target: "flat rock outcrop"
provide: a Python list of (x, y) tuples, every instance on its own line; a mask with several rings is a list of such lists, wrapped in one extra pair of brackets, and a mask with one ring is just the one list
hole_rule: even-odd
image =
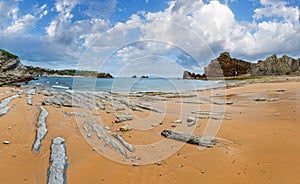
[(48, 170), (48, 179), (47, 183), (50, 184), (65, 184), (67, 183), (66, 172), (68, 165), (68, 159), (66, 153), (65, 139), (61, 137), (57, 137), (52, 140), (51, 150), (50, 163), (51, 165)]
[(7, 84), (17, 82), (26, 82), (34, 79), (34, 77), (26, 72), (26, 68), (20, 61), (18, 57), (18, 56), (12, 54), (2, 49), (0, 49), (0, 84)]

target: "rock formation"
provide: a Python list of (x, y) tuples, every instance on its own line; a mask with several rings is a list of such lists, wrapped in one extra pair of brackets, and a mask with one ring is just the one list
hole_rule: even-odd
[(113, 78), (113, 76), (111, 74), (107, 73), (98, 73), (97, 78)]
[(267, 58), (263, 61), (259, 60), (257, 64), (254, 64), (251, 70), (251, 75), (288, 75), (298, 71), (299, 73), (300, 69), (300, 59), (295, 59), (284, 55), (280, 58), (277, 58), (277, 56), (275, 54)]
[(26, 69), (20, 61), (18, 57), (18, 56), (12, 54), (4, 50), (0, 49), (0, 85), (3, 84), (7, 84), (17, 82), (27, 82), (33, 79), (34, 79), (33, 76), (27, 73), (26, 74)]
[(219, 57), (211, 62), (208, 66), (204, 68), (205, 72), (205, 75), (209, 77), (220, 77), (225, 76), (223, 77), (233, 76), (244, 75), (250, 73), (250, 70), (252, 66), (252, 63), (242, 60), (234, 58), (231, 58), (230, 53), (226, 52), (222, 53), (221, 53)]
[(300, 59), (295, 59), (284, 55), (279, 59), (275, 54), (269, 57), (262, 61), (261, 60), (256, 63), (253, 63), (246, 61), (234, 58), (232, 58), (228, 52), (220, 53), (220, 56), (216, 59), (211, 61), (209, 65), (204, 68), (205, 73), (203, 75), (199, 74), (191, 73), (185, 70), (183, 74), (183, 79), (202, 79), (220, 77), (227, 77), (249, 75), (253, 76), (274, 75), (279, 75), (300, 74)]
[(184, 71), (183, 75), (183, 79), (206, 79), (206, 75), (204, 74), (198, 74), (192, 73), (188, 71)]
[(57, 137), (52, 140), (51, 151), (50, 162), (50, 166), (48, 170), (48, 176), (47, 183), (50, 184), (66, 184), (67, 182), (66, 173), (68, 165), (68, 158), (66, 154), (66, 152), (65, 139), (61, 137)]
[(48, 111), (41, 106), (39, 106), (40, 110), (41, 110), (38, 118), (38, 122), (36, 124), (37, 129), (36, 132), (36, 138), (34, 143), (32, 147), (32, 151), (36, 153), (39, 153), (40, 149), (42, 145), (42, 141), (46, 135), (48, 131), (47, 129), (46, 120), (47, 116), (48, 118)]

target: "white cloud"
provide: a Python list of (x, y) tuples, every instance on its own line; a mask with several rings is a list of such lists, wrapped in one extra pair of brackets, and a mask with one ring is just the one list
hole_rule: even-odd
[(287, 6), (287, 3), (282, 1), (278, 1), (262, 0), (261, 2), (264, 7), (254, 10), (255, 14), (253, 16), (254, 19), (259, 20), (264, 18), (265, 17), (271, 18), (274, 17), (283, 18), (284, 21), (299, 22), (299, 19), (300, 11), (298, 7), (291, 7)]
[(33, 26), (34, 26), (37, 19), (33, 15), (29, 14), (27, 14), (22, 17), (18, 19), (15, 19), (11, 26), (7, 27), (6, 31), (4, 32), (9, 33), (14, 33), (14, 34), (23, 32), (27, 29), (28, 29)]
[(47, 4), (45, 4), (41, 6), (40, 9), (43, 11), (47, 6)]
[[(99, 34), (90, 35), (86, 41), (86, 46), (90, 45), (91, 49), (98, 53), (103, 53), (102, 56), (97, 58), (98, 62), (104, 61), (110, 54), (116, 55), (120, 59), (126, 62), (130, 62), (138, 58), (151, 55), (158, 56), (166, 56), (170, 58), (174, 56), (174, 50), (182, 49), (182, 54), (190, 54), (194, 59), (200, 63), (201, 67), (205, 66), (209, 61), (215, 57), (213, 53), (217, 55), (221, 52), (228, 51), (245, 58), (260, 59), (271, 53), (299, 54), (300, 46), (297, 42), (300, 38), (299, 10), (298, 7), (290, 7), (287, 3), (269, 0), (261, 1), (263, 7), (255, 10), (253, 17), (260, 22), (239, 22), (235, 19), (235, 15), (226, 4), (222, 4), (218, 1), (211, 1), (205, 4), (201, 1), (190, 0), (188, 1), (179, 0), (169, 2), (169, 7), (162, 11), (152, 13), (134, 14), (126, 23), (119, 23), (103, 35)], [(187, 63), (193, 60), (183, 59), (183, 65), (187, 65), (193, 70), (200, 70), (199, 66), (192, 64), (188, 65)], [(264, 21), (263, 17), (270, 17)], [(131, 43), (138, 41), (142, 43)]]
[(57, 0), (55, 4), (56, 10), (57, 12), (66, 13), (70, 13), (73, 8), (78, 4), (79, 4), (80, 1), (78, 0)]

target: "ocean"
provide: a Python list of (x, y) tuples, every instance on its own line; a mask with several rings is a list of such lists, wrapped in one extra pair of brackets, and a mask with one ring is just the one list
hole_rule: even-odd
[(42, 85), (59, 89), (63, 90), (67, 89), (71, 89), (85, 91), (110, 92), (180, 92), (200, 90), (218, 87), (222, 86), (223, 82), (219, 80), (210, 81), (196, 80), (188, 80), (172, 78), (82, 78), (74, 77), (76, 78), (68, 77), (39, 77), (38, 80), (29, 81), (29, 85)]

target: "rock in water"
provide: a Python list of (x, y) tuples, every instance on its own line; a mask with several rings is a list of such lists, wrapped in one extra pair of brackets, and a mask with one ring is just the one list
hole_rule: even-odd
[(43, 140), (47, 133), (46, 123), (46, 119), (48, 115), (48, 111), (41, 106), (40, 105), (40, 109), (41, 111), (38, 118), (38, 122), (36, 124), (37, 128), (36, 133), (36, 139), (33, 145), (32, 150), (37, 153), (39, 153), (41, 145), (42, 145), (41, 142)]
[(60, 137), (57, 137), (52, 140), (51, 151), (50, 162), (50, 166), (48, 170), (48, 179), (47, 183), (50, 184), (65, 184), (67, 183), (66, 172), (68, 165), (68, 159), (66, 155), (65, 139)]
[(0, 49), (0, 84), (7, 84), (17, 82), (26, 82), (34, 79), (34, 77), (30, 74), (27, 73), (26, 68), (20, 61), (18, 57), (18, 56), (12, 54), (4, 50)]

